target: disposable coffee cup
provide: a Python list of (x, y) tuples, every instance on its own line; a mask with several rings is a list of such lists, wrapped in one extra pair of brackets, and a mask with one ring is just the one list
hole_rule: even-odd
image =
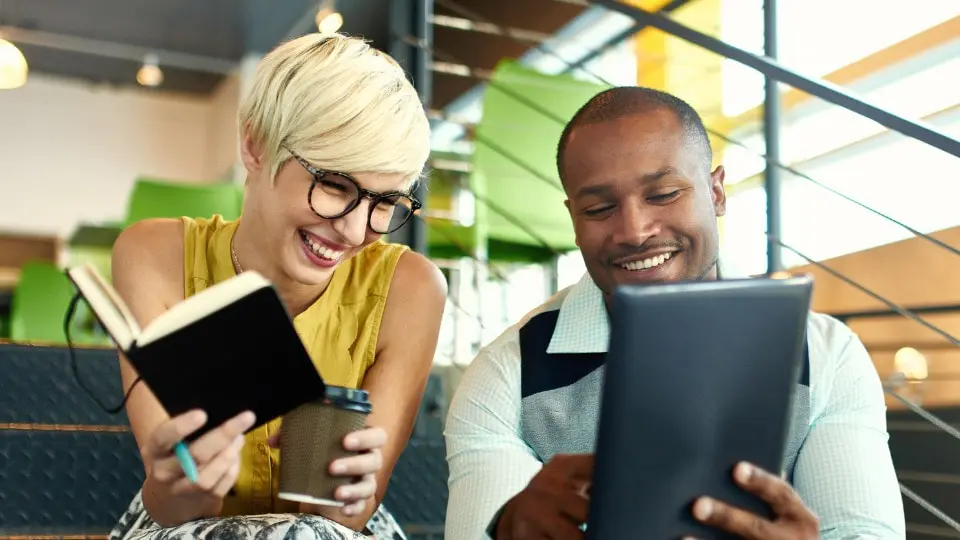
[(353, 482), (355, 478), (344, 476), (340, 477), (329, 475), (329, 466), (334, 460), (357, 454), (343, 449), (343, 439), (347, 434), (364, 428), (372, 407), (366, 391), (341, 387), (327, 386), (324, 399), (299, 406), (283, 417), (280, 438), (280, 461), (279, 498), (290, 501), (332, 506), (344, 506), (333, 495), (339, 486)]

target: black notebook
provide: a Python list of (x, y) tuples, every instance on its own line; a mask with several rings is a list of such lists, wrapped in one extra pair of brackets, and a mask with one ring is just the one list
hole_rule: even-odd
[(601, 540), (625, 538), (661, 539), (691, 537), (716, 540), (735, 537), (697, 523), (691, 515), (691, 504), (697, 496), (708, 495), (768, 517), (770, 509), (763, 501), (735, 485), (731, 473), (737, 461), (746, 460), (779, 475), (793, 406), (803, 371), (803, 351), (812, 284), (806, 277), (781, 280), (753, 279), (622, 287), (614, 293), (611, 315), (611, 339), (606, 361), (587, 538)]
[(272, 284), (257, 272), (249, 271), (205, 289), (175, 305), (142, 329), (115, 289), (91, 266), (84, 265), (67, 270), (67, 274), (107, 332), (171, 417), (195, 408), (206, 410), (208, 423), (187, 439), (192, 440), (239, 413), (249, 409), (256, 414), (256, 428), (302, 404), (323, 397), (324, 383), (303, 344), (283, 303)]

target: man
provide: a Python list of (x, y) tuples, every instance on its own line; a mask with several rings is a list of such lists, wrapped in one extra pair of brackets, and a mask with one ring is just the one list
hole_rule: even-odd
[[(605, 354), (610, 331), (605, 303), (617, 284), (718, 278), (719, 236), (716, 219), (725, 213), (724, 168), (711, 169), (712, 153), (701, 119), (689, 105), (670, 95), (649, 89), (629, 87), (610, 89), (592, 98), (571, 120), (560, 139), (557, 161), (577, 239), (588, 272), (578, 284), (561, 292), (483, 349), (464, 375), (451, 404), (446, 426), (450, 494), (445, 535), (454, 540), (494, 537), (502, 540), (582, 538), (581, 525), (586, 518), (602, 377), (592, 373), (573, 382), (550, 376), (550, 355)], [(864, 347), (849, 329), (828, 316), (811, 313), (807, 326), (809, 382), (798, 394), (783, 471), (766, 472), (742, 463), (734, 471), (738, 484), (770, 502), (776, 516), (769, 520), (706, 498), (697, 499), (691, 510), (700, 521), (747, 539), (905, 539), (902, 503), (887, 443), (884, 400), (878, 375)]]

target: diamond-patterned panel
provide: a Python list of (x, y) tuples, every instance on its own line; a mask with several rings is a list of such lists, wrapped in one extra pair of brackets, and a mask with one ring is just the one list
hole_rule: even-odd
[(444, 444), (441, 437), (425, 439), (412, 438), (395, 466), (384, 500), (384, 504), (404, 528), (412, 525), (421, 526), (443, 526), (445, 517), (448, 494), (447, 478), (448, 474)]
[[(0, 423), (27, 423), (89, 425), (129, 425), (125, 413), (108, 414), (84, 391), (75, 378), (68, 353), (64, 348), (0, 344)], [(108, 406), (118, 405), (122, 398), (118, 356), (115, 350), (87, 350), (77, 349), (76, 356), (80, 376), (86, 385)]]
[(55, 534), (61, 533), (84, 534), (104, 534), (113, 526), (143, 482), (143, 471), (137, 446), (131, 433), (103, 433), (0, 430), (0, 535)]

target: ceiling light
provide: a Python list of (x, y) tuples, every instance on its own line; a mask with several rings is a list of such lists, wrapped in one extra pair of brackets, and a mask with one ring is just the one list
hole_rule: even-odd
[(905, 347), (900, 349), (895, 353), (894, 360), (894, 367), (895, 371), (902, 373), (907, 380), (925, 380), (928, 376), (928, 364), (924, 355), (916, 349), (911, 347)]
[(315, 21), (317, 25), (319, 32), (325, 34), (331, 34), (337, 32), (342, 26), (344, 21), (342, 15), (338, 12), (331, 9), (320, 9), (317, 14)]
[(6, 40), (0, 39), (0, 89), (12, 89), (20, 87), (26, 83), (28, 75), (28, 65), (26, 60), (21, 51), (12, 43)]
[(149, 53), (144, 60), (143, 66), (138, 70), (137, 77), (138, 84), (149, 87), (154, 87), (158, 86), (162, 83), (164, 78), (162, 70), (160, 69), (157, 56)]

